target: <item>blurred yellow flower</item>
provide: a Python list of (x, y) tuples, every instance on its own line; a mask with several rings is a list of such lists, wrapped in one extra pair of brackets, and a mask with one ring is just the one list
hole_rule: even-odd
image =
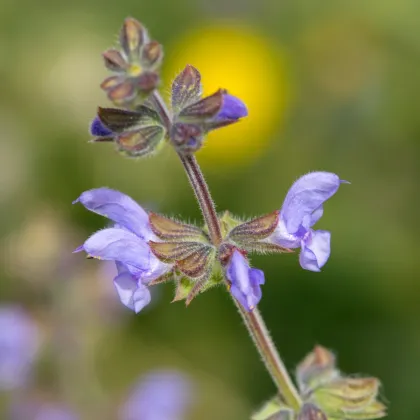
[(232, 94), (240, 98), (246, 103), (249, 110), (249, 116), (237, 124), (213, 132), (208, 135), (204, 148), (197, 154), (201, 164), (217, 170), (224, 170), (248, 163), (258, 156), (265, 150), (283, 121), (285, 107), (289, 98), (289, 87), (286, 80), (283, 56), (276, 45), (271, 41), (256, 33), (249, 27), (224, 23), (214, 23), (207, 26), (203, 25), (183, 35), (170, 49), (166, 62), (166, 73), (163, 78), (168, 82), (189, 63), (201, 71), (205, 94), (209, 94), (220, 88), (226, 88)]

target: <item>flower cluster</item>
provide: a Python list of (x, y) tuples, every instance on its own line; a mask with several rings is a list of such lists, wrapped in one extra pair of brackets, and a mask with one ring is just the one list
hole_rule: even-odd
[(187, 65), (185, 69), (176, 77), (172, 85), (172, 121), (169, 126), (161, 114), (159, 107), (154, 107), (152, 100), (131, 109), (99, 108), (97, 117), (92, 121), (90, 130), (95, 142), (103, 142), (112, 141), (116, 143), (118, 149), (126, 155), (132, 157), (148, 156), (158, 151), (165, 138), (169, 140), (179, 153), (188, 154), (196, 151), (202, 147), (205, 134), (211, 131), (237, 122), (242, 118), (247, 116), (247, 108), (241, 100), (221, 89), (209, 96), (203, 98), (200, 72), (191, 65)]
[(110, 49), (103, 53), (103, 56), (106, 67), (115, 74), (102, 82), (101, 88), (106, 91), (109, 98), (116, 106), (128, 106), (143, 101), (148, 95), (152, 91), (157, 87), (159, 81), (158, 70), (162, 61), (163, 55), (162, 46), (156, 41), (150, 41), (147, 30), (136, 20), (128, 17), (125, 21), (120, 33), (120, 41), (121, 51), (116, 49)]
[[(379, 393), (380, 383), (377, 378), (347, 376), (342, 374), (337, 367), (335, 357), (333, 353), (321, 346), (316, 346), (296, 368), (296, 377), (302, 400), (302, 407), (296, 415), (297, 420), (326, 420), (330, 419), (339, 420), (377, 419), (386, 416), (386, 406), (377, 400)], [(284, 403), (281, 398), (275, 397), (268, 402), (253, 416), (251, 420), (267, 420), (272, 418), (287, 419), (295, 419), (293, 410)]]
[(175, 300), (186, 298), (187, 304), (199, 293), (220, 282), (220, 271), (224, 271), (231, 293), (247, 311), (251, 311), (259, 302), (262, 295), (260, 286), (264, 283), (264, 272), (250, 267), (247, 257), (248, 252), (284, 252), (294, 248), (301, 248), (300, 261), (302, 268), (318, 272), (330, 256), (330, 232), (311, 229), (323, 213), (323, 203), (335, 193), (342, 182), (336, 174), (321, 172), (314, 172), (304, 176), (295, 182), (287, 194), (281, 209), (262, 217), (243, 223), (231, 218), (221, 217), (227, 231), (218, 249), (213, 245), (204, 229), (176, 221), (154, 213), (148, 213), (131, 198), (117, 191), (105, 187), (84, 192), (74, 203), (79, 202), (89, 210), (106, 217), (113, 222), (113, 226), (95, 233), (75, 251), (85, 251), (89, 256), (104, 260), (115, 261), (118, 271), (114, 283), (122, 303), (137, 313), (151, 301), (148, 286), (165, 281), (174, 280), (177, 285)]

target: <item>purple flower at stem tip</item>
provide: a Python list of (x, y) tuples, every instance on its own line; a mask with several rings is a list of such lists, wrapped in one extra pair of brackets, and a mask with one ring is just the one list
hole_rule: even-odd
[(155, 238), (150, 226), (148, 214), (133, 200), (123, 193), (107, 188), (99, 188), (84, 192), (73, 204), (80, 202), (87, 209), (108, 218), (114, 222), (114, 226), (97, 232), (87, 239), (83, 245), (78, 247), (75, 252), (85, 251), (89, 256), (102, 260), (115, 261), (119, 273), (114, 279), (114, 284), (121, 301), (125, 306), (137, 313), (150, 302), (150, 293), (147, 287), (149, 282), (168, 272), (173, 266), (161, 262), (154, 256), (148, 245), (148, 241)]
[(313, 172), (303, 176), (296, 181), (289, 190), (287, 194), (280, 212), (279, 222), (277, 228), (270, 238), (273, 243), (289, 248), (301, 248), (299, 260), (302, 268), (312, 271), (318, 272), (327, 261), (330, 254), (330, 232), (322, 230), (315, 230), (311, 227), (323, 216), (323, 203), (334, 195), (342, 183), (349, 183), (340, 179), (336, 174), (325, 172)]
[(247, 311), (252, 311), (259, 302), (262, 296), (260, 285), (264, 284), (265, 280), (264, 274), (262, 270), (251, 268), (250, 267), (246, 258), (237, 250), (235, 250), (232, 255), (226, 269), (226, 275), (231, 284), (230, 292)]
[(248, 111), (246, 105), (238, 98), (227, 93), (223, 95), (223, 104), (221, 109), (215, 118), (218, 120), (225, 120), (223, 119), (232, 120), (237, 120), (244, 117), (248, 116)]

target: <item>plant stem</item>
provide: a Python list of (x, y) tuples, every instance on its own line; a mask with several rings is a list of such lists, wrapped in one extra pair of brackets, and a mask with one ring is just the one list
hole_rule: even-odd
[(220, 245), (222, 238), (220, 226), (214, 203), (212, 199), (206, 182), (198, 164), (198, 163), (193, 155), (185, 156), (179, 154), (182, 163), (187, 174), (188, 178), (196, 196), (206, 223), (208, 227), (210, 236), (212, 243), (216, 246)]
[[(301, 400), (299, 394), (290, 377), (286, 369), (270, 336), (264, 321), (257, 308), (250, 312), (245, 311), (243, 307), (233, 298), (234, 301), (242, 317), (249, 333), (262, 358), (267, 369), (279, 392), (290, 407), (298, 411), (301, 405)], [(214, 246), (219, 246), (222, 241), (222, 237), (220, 225), (212, 198), (208, 187), (198, 163), (193, 155), (185, 156), (179, 153), (178, 154), (196, 196), (204, 218), (209, 230), (210, 237)], [(171, 124), (171, 118), (164, 102), (159, 93), (156, 90), (151, 97), (168, 130), (170, 130)]]
[(287, 404), (297, 412), (301, 405), (301, 401), (299, 393), (291, 379), (284, 364), (281, 359), (277, 350), (273, 342), (258, 308), (254, 308), (252, 312), (248, 312), (234, 299), (233, 299), (238, 309), (260, 355), (265, 365), (284, 400)]

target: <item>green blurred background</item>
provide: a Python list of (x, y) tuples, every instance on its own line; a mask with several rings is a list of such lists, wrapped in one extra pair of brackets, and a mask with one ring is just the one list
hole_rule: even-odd
[(156, 289), (153, 306), (136, 316), (120, 305), (112, 287), (112, 268), (70, 252), (107, 221), (70, 203), (84, 190), (107, 185), (129, 194), (147, 208), (200, 223), (201, 215), (175, 153), (167, 147), (157, 158), (136, 161), (122, 159), (110, 145), (88, 145), (88, 125), (98, 105), (108, 104), (98, 85), (106, 75), (100, 53), (115, 43), (124, 17), (132, 15), (147, 25), (153, 37), (165, 44), (164, 93), (168, 91), (172, 77), (188, 62), (200, 68), (207, 91), (223, 86), (246, 100), (250, 110), (249, 120), (211, 135), (199, 157), (219, 211), (227, 209), (239, 215), (257, 215), (279, 208), (288, 188), (297, 177), (312, 170), (329, 170), (352, 182), (327, 203), (319, 228), (332, 231), (332, 257), (321, 273), (303, 272), (295, 255), (254, 257), (252, 262), (267, 273), (260, 308), (290, 371), (317, 343), (336, 351), (343, 372), (375, 375), (383, 381), (383, 398), (389, 402), (389, 420), (418, 419), (419, 413), (420, 296), (418, 245), (419, 116), (420, 94), (420, 2), (413, 0), (211, 0), (98, 1), (0, 0), (0, 213), (0, 301), (22, 303), (42, 328), (43, 344), (31, 393), (43, 398), (66, 402), (88, 420), (113, 419), (117, 408), (138, 376), (155, 368), (168, 367), (183, 370), (194, 382), (195, 400), (189, 419), (243, 420), (275, 390), (226, 292), (220, 288), (200, 296), (186, 309), (183, 303), (170, 304), (173, 292), (170, 284)]

